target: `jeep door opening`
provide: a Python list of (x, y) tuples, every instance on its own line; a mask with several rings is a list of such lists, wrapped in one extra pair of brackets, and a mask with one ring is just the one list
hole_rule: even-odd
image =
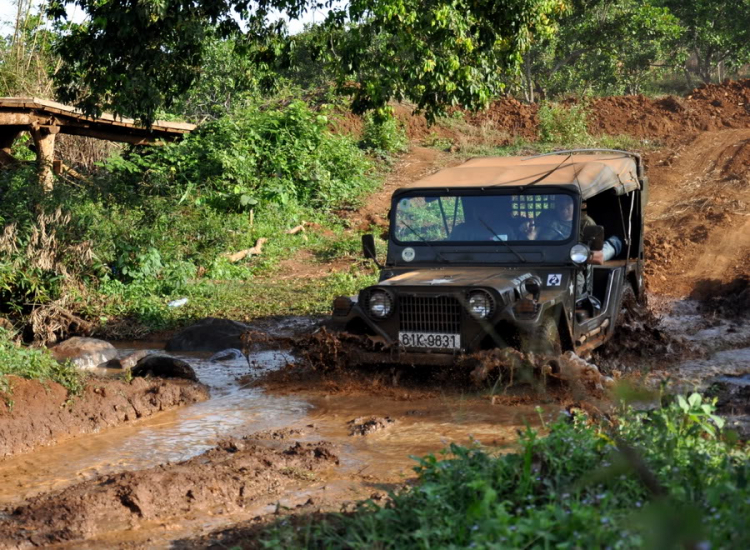
[[(451, 363), (461, 354), (511, 346), (521, 350), (552, 354), (568, 350), (584, 355), (607, 341), (617, 329), (622, 306), (632, 307), (643, 298), (643, 228), (648, 186), (639, 154), (609, 150), (575, 150), (531, 157), (477, 157), (457, 167), (445, 169), (394, 192), (389, 217), (388, 248), (378, 284), (362, 289), (356, 297), (337, 297), (334, 302), (332, 320), (335, 327), (351, 333), (366, 335), (380, 344), (381, 351), (364, 354), (362, 361), (419, 364)], [(365, 235), (362, 242), (365, 256), (377, 261), (372, 235)]]

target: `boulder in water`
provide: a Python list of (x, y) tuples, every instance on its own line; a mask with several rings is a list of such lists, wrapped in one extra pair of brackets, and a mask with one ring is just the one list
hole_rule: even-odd
[(55, 359), (61, 362), (68, 360), (81, 369), (93, 369), (104, 363), (117, 358), (117, 350), (113, 345), (106, 341), (93, 338), (83, 337), (73, 337), (63, 341), (49, 350)]
[(217, 352), (231, 348), (242, 348), (241, 336), (251, 328), (246, 324), (226, 319), (214, 318), (206, 318), (191, 326), (184, 329), (174, 336), (167, 344), (165, 350), (170, 351), (204, 351)]
[(225, 350), (218, 352), (209, 358), (209, 362), (229, 361), (239, 359), (246, 359), (242, 351), (238, 349), (234, 348), (230, 348)]
[(168, 356), (156, 355), (150, 355), (139, 360), (135, 366), (131, 371), (133, 377), (145, 377), (150, 376), (164, 378), (181, 378), (197, 382), (198, 379), (194, 370), (188, 363), (182, 360)]

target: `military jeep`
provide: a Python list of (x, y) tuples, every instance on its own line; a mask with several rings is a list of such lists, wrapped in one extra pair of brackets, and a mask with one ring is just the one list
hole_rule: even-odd
[(598, 149), (565, 151), (529, 157), (477, 157), (459, 166), (443, 170), (395, 191), (389, 216), (388, 247), (384, 265), (378, 262), (372, 235), (363, 235), (363, 253), (380, 267), (379, 283), (361, 290), (357, 297), (339, 297), (334, 300), (332, 324), (345, 332), (367, 336), (379, 349), (362, 354), (362, 361), (416, 364), (444, 364), (454, 362), (460, 355), (509, 346), (525, 351), (554, 354), (570, 349), (583, 357), (612, 337), (624, 308), (633, 307), (643, 296), (643, 228), (648, 186), (640, 156), (631, 152)]

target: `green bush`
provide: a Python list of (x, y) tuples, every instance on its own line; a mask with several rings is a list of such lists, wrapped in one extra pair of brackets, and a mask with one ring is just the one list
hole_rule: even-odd
[(293, 101), (284, 107), (262, 109), (252, 106), (202, 125), (181, 142), (160, 148), (152, 148), (142, 154), (110, 161), (108, 167), (113, 175), (137, 187), (145, 194), (169, 196), (183, 203), (206, 204), (220, 211), (260, 211), (270, 203), (292, 208), (303, 205), (330, 210), (338, 204), (371, 188), (373, 183), (369, 175), (372, 165), (349, 137), (333, 135), (328, 129), (329, 121), (325, 114), (315, 113), (302, 101)]
[(7, 377), (13, 375), (23, 378), (57, 382), (67, 389), (70, 393), (75, 395), (83, 389), (83, 378), (80, 372), (70, 364), (57, 362), (46, 349), (37, 349), (25, 347), (17, 344), (13, 341), (13, 334), (0, 327), (0, 393), (11, 394), (12, 389)]
[[(283, 232), (304, 220), (339, 230), (343, 225), (333, 211), (354, 204), (377, 184), (372, 163), (354, 140), (330, 133), (328, 117), (297, 100), (272, 106), (249, 105), (205, 124), (177, 144), (126, 151), (108, 161), (86, 185), (73, 185), (60, 180), (51, 193), (42, 193), (33, 166), (0, 172), (0, 236), (4, 227), (13, 224), (12, 239), (0, 239), (0, 311), (19, 319), (34, 307), (65, 298), (64, 306), (89, 318), (134, 317), (158, 329), (188, 309), (170, 310), (165, 305), (174, 296), (204, 295), (212, 280), (245, 280), (302, 246), (315, 244), (317, 236), (310, 233), (311, 243)], [(46, 225), (55, 231), (55, 248), (27, 248), (40, 224), (39, 215), (59, 212), (58, 221)], [(223, 255), (252, 247), (260, 236), (269, 239), (262, 255), (234, 265)], [(53, 252), (54, 262), (39, 262)], [(225, 305), (214, 302), (214, 315)]]
[(587, 125), (589, 113), (587, 107), (582, 104), (565, 106), (560, 104), (545, 102), (540, 105), (538, 113), (539, 123), (539, 138), (543, 142), (574, 146), (586, 144), (590, 138)]
[(418, 461), (419, 482), (412, 488), (391, 496), (393, 500), (382, 508), (367, 500), (349, 515), (332, 514), (327, 520), (277, 525), (264, 534), (265, 547), (350, 548), (683, 548), (688, 545), (716, 548), (749, 548), (750, 534), (745, 524), (750, 514), (750, 454), (723, 439), (717, 432), (723, 421), (713, 415), (713, 407), (697, 394), (650, 413), (627, 411), (610, 430), (585, 425), (580, 418), (560, 420), (550, 427), (550, 435), (543, 437), (529, 427), (520, 437), (518, 452), (498, 456), (478, 446), (469, 448), (453, 445), (442, 461), (431, 455)]
[(392, 154), (406, 151), (408, 147), (408, 140), (405, 132), (399, 120), (392, 113), (390, 109), (384, 112), (368, 112), (364, 117), (364, 125), (362, 137), (360, 143), (361, 147), (372, 152), (385, 156)]

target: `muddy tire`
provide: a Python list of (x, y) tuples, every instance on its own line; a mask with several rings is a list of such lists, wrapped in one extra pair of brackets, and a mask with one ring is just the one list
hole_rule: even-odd
[(540, 324), (536, 326), (532, 333), (521, 336), (521, 351), (554, 356), (560, 355), (562, 351), (561, 341), (559, 331), (557, 325), (552, 317), (546, 317)]
[(615, 325), (615, 330), (623, 324), (627, 324), (636, 320), (641, 320), (644, 314), (644, 304), (640, 301), (638, 299), (631, 285), (627, 281), (623, 291), (620, 306)]

